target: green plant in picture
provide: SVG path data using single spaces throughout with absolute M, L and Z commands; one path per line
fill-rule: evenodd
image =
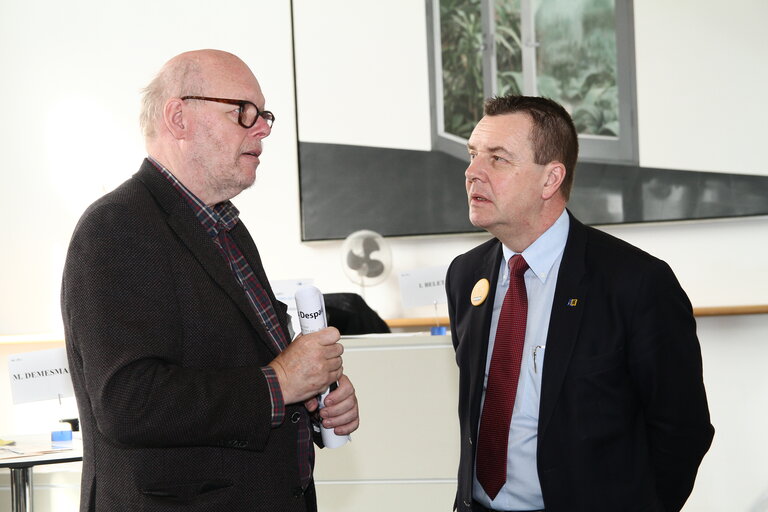
M 506 1 L 498 0 L 495 4 L 495 44 L 497 68 L 497 95 L 502 96 L 510 94 L 522 94 L 523 88 L 522 55 L 522 43 L 520 35 L 521 17 L 520 0 L 510 0 Z
M 536 16 L 537 52 L 538 69 L 537 86 L 540 95 L 550 97 L 560 102 L 571 112 L 578 132 L 582 134 L 617 136 L 619 110 L 616 61 L 616 43 L 614 23 L 614 0 L 541 0 Z
M 496 70 L 496 95 L 523 94 L 523 73 L 536 73 L 537 95 L 551 98 L 563 104 L 572 115 L 579 134 L 619 136 L 619 112 L 614 15 L 615 0 L 535 0 L 536 70 L 523 70 L 521 27 L 521 0 L 516 0 L 493 0 Z M 474 125 L 481 116 L 484 99 L 482 1 L 478 0 L 439 0 L 442 63 L 444 131 L 465 138 L 469 137 Z
M 444 131 L 464 138 L 468 138 L 476 121 L 482 116 L 483 93 L 482 44 L 481 0 L 440 0 L 440 18 L 442 61 Z

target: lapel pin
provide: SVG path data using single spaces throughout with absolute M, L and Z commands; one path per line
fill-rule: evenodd
M 567 305 L 570 307 L 574 307 L 577 306 L 578 300 L 579 299 L 573 298 L 569 300 Z
M 478 306 L 482 304 L 486 299 L 490 289 L 490 284 L 487 278 L 482 278 L 475 284 L 472 290 L 470 299 L 473 306 Z

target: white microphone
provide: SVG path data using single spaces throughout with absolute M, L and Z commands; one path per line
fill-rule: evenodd
M 297 308 L 302 335 L 309 334 L 320 330 L 328 326 L 327 325 L 325 306 L 322 294 L 317 287 L 310 285 L 305 285 L 298 288 L 295 294 L 295 300 Z M 350 439 L 349 435 L 336 435 L 332 428 L 326 428 L 321 425 L 321 434 L 325 447 L 332 448 L 337 448 L 347 443 Z M 319 397 L 319 406 L 321 409 L 325 407 L 324 401 L 329 392 L 336 388 L 338 384 L 334 383 Z

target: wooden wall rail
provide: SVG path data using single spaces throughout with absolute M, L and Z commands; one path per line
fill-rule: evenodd
M 757 314 L 768 314 L 768 304 L 762 305 L 725 306 L 717 307 L 702 307 L 694 308 L 694 315 L 699 317 L 712 316 L 748 315 Z M 449 318 L 446 316 L 434 318 L 396 318 L 385 320 L 390 328 L 402 329 L 415 328 L 429 328 L 433 326 L 449 326 Z M 0 335 L 0 344 L 23 343 L 45 343 L 52 342 L 61 344 L 64 336 L 60 334 L 41 334 L 39 335 Z
M 763 314 L 768 314 L 768 304 L 764 305 L 725 306 L 715 307 L 702 307 L 694 308 L 694 315 L 699 317 L 710 316 L 723 316 L 740 315 Z M 416 328 L 423 327 L 428 328 L 436 325 L 445 326 L 449 326 L 449 318 L 447 317 L 427 318 L 397 318 L 385 320 L 390 328 Z
M 739 315 L 762 314 L 768 313 L 768 305 L 744 305 L 740 306 L 703 307 L 694 308 L 694 316 L 722 316 Z

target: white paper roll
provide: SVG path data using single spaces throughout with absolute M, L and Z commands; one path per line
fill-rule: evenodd
M 295 299 L 298 312 L 301 331 L 304 335 L 315 332 L 327 327 L 327 323 L 324 302 L 322 294 L 317 287 L 310 285 L 306 285 L 298 288 L 295 294 Z M 350 439 L 349 435 L 338 436 L 332 430 L 321 426 L 321 434 L 325 447 L 332 448 L 336 448 L 342 446 L 347 443 Z M 334 385 L 323 393 L 319 398 L 319 408 L 325 408 L 324 399 L 332 389 L 336 389 Z

